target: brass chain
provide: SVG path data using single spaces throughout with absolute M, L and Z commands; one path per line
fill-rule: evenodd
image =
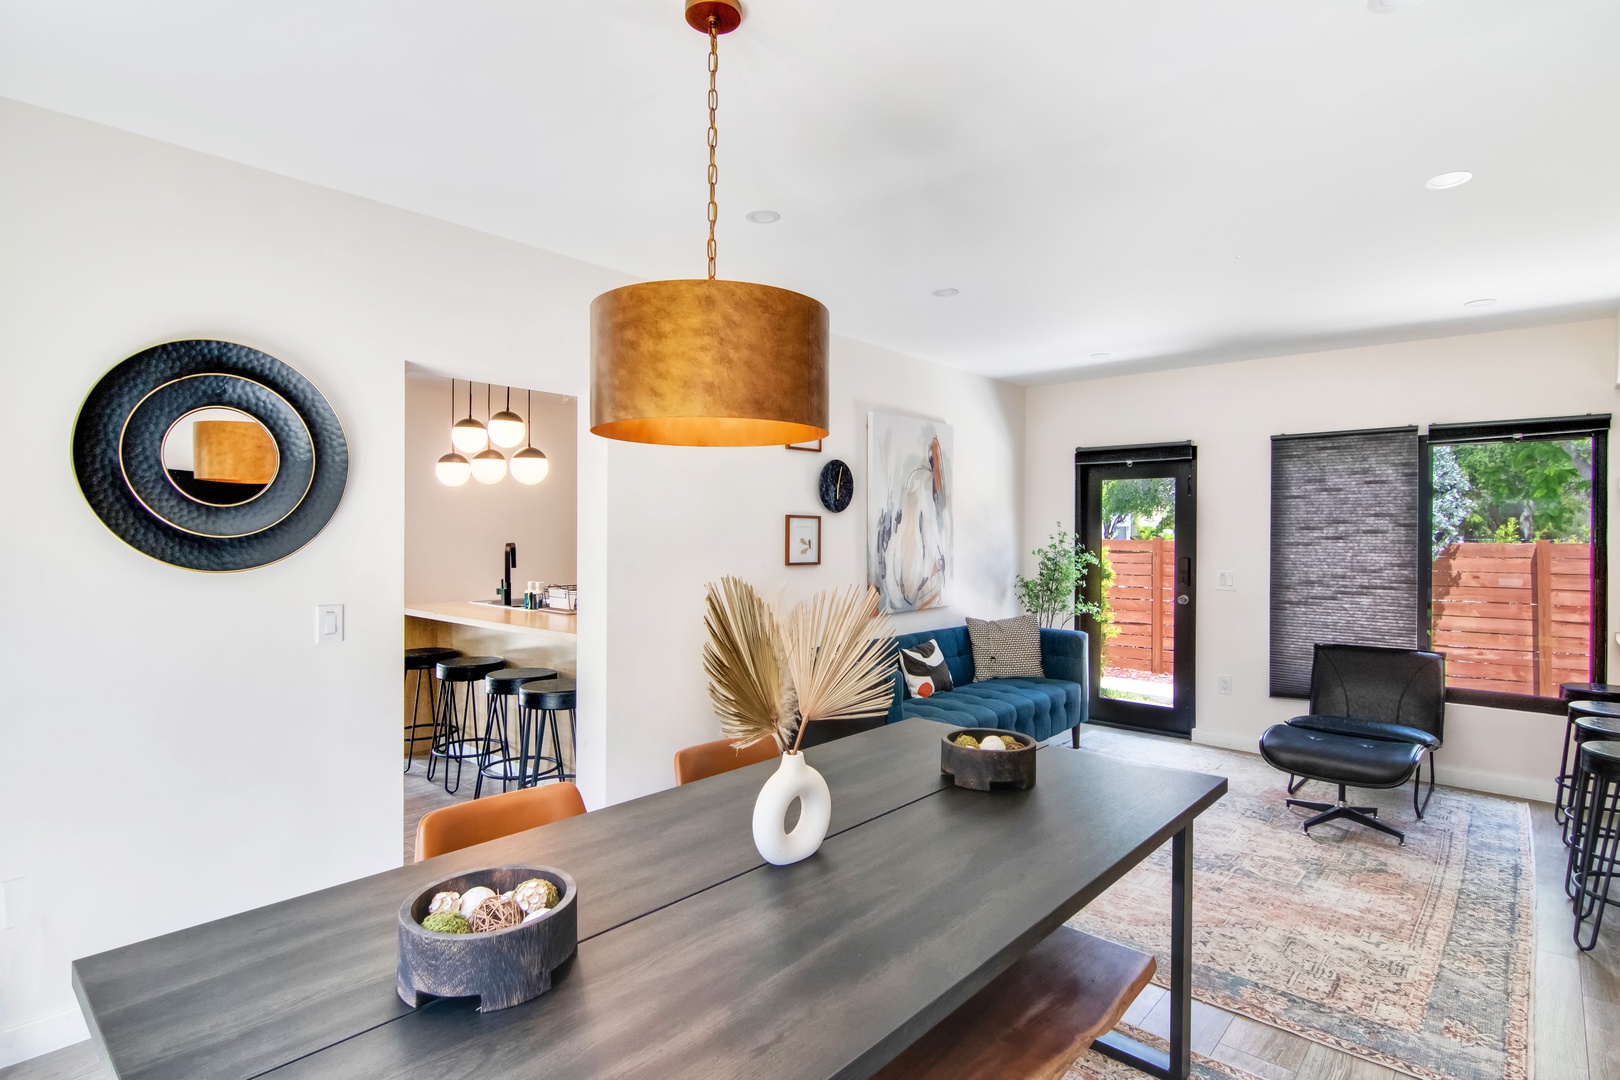
M 707 257 L 708 263 L 708 280 L 716 279 L 716 248 L 715 229 L 718 215 L 716 195 L 717 177 L 716 153 L 717 141 L 716 115 L 718 100 L 716 81 L 718 66 L 718 18 L 711 14 L 708 27 L 710 47 L 708 63 L 709 77 L 708 106 L 709 122 L 707 137 L 709 156 L 708 174 L 709 197 L 707 209 L 708 225 Z

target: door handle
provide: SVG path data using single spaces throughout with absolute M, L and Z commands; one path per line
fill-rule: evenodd
M 1177 605 L 1185 605 L 1190 603 L 1190 596 L 1184 593 L 1177 596 L 1176 601 Z

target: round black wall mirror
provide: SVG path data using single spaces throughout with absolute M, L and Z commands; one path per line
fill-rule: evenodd
M 74 431 L 74 470 L 88 504 L 112 532 L 144 554 L 189 569 L 208 572 L 242 571 L 284 559 L 313 539 L 333 516 L 346 484 L 349 456 L 343 430 L 329 403 L 305 377 L 275 358 L 243 345 L 215 340 L 185 340 L 148 348 L 116 365 L 92 389 L 80 411 Z

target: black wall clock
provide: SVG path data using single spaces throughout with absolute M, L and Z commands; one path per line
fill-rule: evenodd
M 853 477 L 849 466 L 841 460 L 835 459 L 826 464 L 820 473 L 819 490 L 820 501 L 827 510 L 834 513 L 842 512 L 849 506 L 853 493 Z

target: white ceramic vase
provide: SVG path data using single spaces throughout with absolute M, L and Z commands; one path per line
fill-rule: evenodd
M 779 768 L 763 786 L 756 802 L 753 818 L 753 836 L 758 852 L 773 865 L 785 865 L 801 861 L 814 853 L 824 840 L 830 821 L 830 792 L 822 775 L 808 764 L 801 752 L 788 752 L 781 756 Z M 799 818 L 791 833 L 785 829 L 785 816 L 795 798 L 801 801 Z

